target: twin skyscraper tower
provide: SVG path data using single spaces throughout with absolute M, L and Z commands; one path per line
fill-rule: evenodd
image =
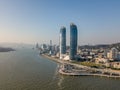
M 77 43 L 78 37 L 77 26 L 75 24 L 71 23 L 70 26 L 70 43 L 69 56 L 70 61 L 71 60 L 75 60 L 75 59 L 77 52 Z M 61 27 L 60 32 L 60 59 L 63 59 L 66 55 L 65 56 L 66 52 L 66 28 L 65 27 Z

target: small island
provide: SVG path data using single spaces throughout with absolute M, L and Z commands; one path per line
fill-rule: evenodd
M 6 52 L 15 51 L 15 49 L 8 47 L 0 47 L 0 52 Z

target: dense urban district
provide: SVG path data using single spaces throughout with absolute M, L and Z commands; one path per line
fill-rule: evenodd
M 120 76 L 120 72 L 119 73 L 120 68 L 120 43 L 104 45 L 90 45 L 78 46 L 78 33 L 77 26 L 75 24 L 71 23 L 70 26 L 70 46 L 67 46 L 66 43 L 66 27 L 64 27 L 64 26 L 60 28 L 59 41 L 59 45 L 56 45 L 52 44 L 52 40 L 50 40 L 50 44 L 42 44 L 40 45 L 36 44 L 36 48 L 39 49 L 41 55 L 45 55 L 62 61 L 65 62 L 69 62 L 74 63 L 76 64 L 85 66 L 98 69 L 112 70 L 118 72 Z

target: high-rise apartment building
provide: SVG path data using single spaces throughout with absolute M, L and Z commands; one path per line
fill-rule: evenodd
M 77 39 L 78 35 L 76 34 L 78 34 L 77 30 L 77 26 L 75 24 L 71 23 L 70 26 L 70 60 L 74 60 L 77 53 Z
M 61 27 L 60 32 L 60 59 L 62 59 L 63 55 L 66 54 L 66 28 L 65 27 Z

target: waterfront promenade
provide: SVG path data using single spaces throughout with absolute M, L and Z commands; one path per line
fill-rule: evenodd
M 79 64 L 73 63 L 69 61 L 64 61 L 57 58 L 52 57 L 44 54 L 42 54 L 42 56 L 54 61 L 61 64 L 66 64 L 74 66 L 78 68 L 81 68 L 88 71 L 97 72 L 95 73 L 84 73 L 86 74 L 81 73 L 77 74 L 79 73 L 75 74 L 76 73 L 73 74 L 67 73 L 60 71 L 61 74 L 68 75 L 78 75 L 76 76 L 81 75 L 90 76 L 94 75 L 92 76 L 103 76 L 107 77 L 120 78 L 120 71 L 116 70 L 108 69 L 99 69 L 86 66 L 81 65 Z

